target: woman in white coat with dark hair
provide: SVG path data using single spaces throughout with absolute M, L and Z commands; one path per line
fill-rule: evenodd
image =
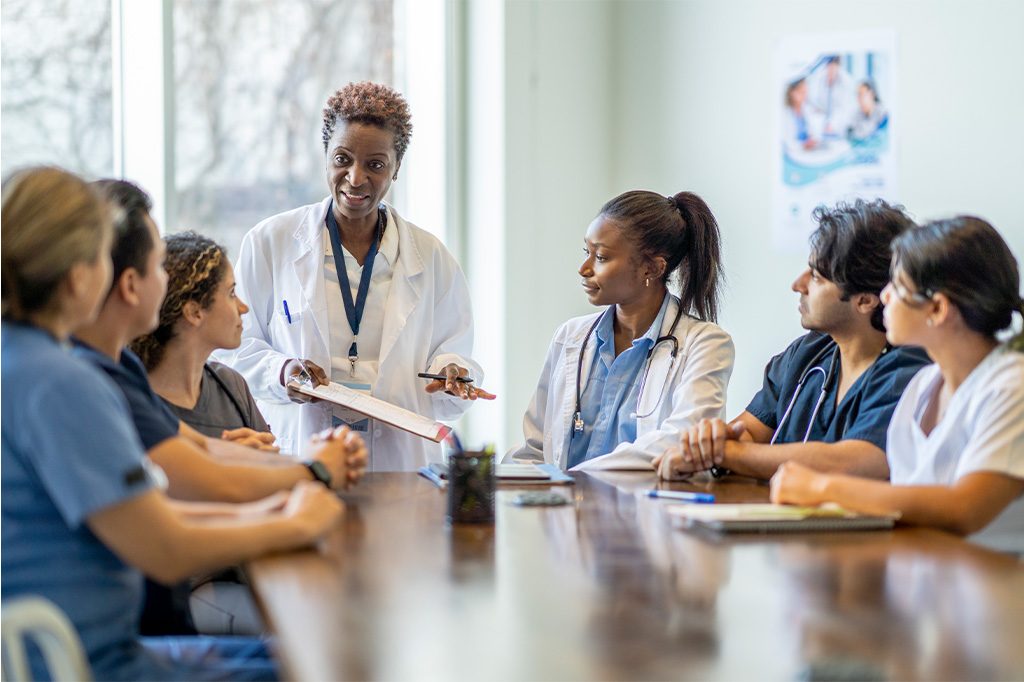
M 510 451 L 507 459 L 545 461 L 566 469 L 652 469 L 651 461 L 678 438 L 679 433 L 702 419 L 720 416 L 724 411 L 727 385 L 733 368 L 734 348 L 730 336 L 715 324 L 721 273 L 719 229 L 712 213 L 700 196 L 685 191 L 670 197 L 647 191 L 630 191 L 607 202 L 587 230 L 584 241 L 585 260 L 579 269 L 581 284 L 591 304 L 606 307 L 600 312 L 567 321 L 554 334 L 535 395 L 524 418 L 524 444 Z M 669 282 L 678 273 L 680 297 L 669 292 Z
M 310 402 L 286 385 L 298 375 L 309 375 L 316 383 L 338 382 L 431 418 L 451 421 L 462 415 L 471 400 L 495 397 L 482 389 L 483 371 L 472 359 L 473 319 L 467 283 L 458 264 L 437 238 L 405 220 L 382 201 L 396 177 L 412 131 L 407 102 L 393 89 L 373 83 L 352 83 L 330 97 L 324 110 L 323 139 L 329 197 L 320 202 L 274 216 L 255 226 L 243 240 L 236 269 L 239 296 L 250 303 L 251 314 L 245 317 L 241 347 L 220 357 L 244 375 L 283 452 L 300 452 L 309 436 L 333 425 L 348 424 L 362 435 L 369 449 L 370 470 L 412 470 L 441 458 L 441 446 L 325 402 Z M 448 379 L 427 382 L 417 376 L 421 372 L 444 375 Z M 457 377 L 470 377 L 474 383 L 457 382 Z

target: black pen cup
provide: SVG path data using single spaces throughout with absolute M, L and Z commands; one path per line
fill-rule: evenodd
M 464 451 L 449 455 L 448 478 L 448 520 L 453 523 L 493 523 L 495 515 L 494 499 L 495 493 L 495 457 L 492 453 Z

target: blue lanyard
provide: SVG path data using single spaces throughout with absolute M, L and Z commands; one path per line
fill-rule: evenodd
M 364 311 L 374 264 L 385 223 L 385 210 L 382 205 L 378 210 L 378 220 L 373 241 L 364 261 L 356 299 L 353 303 L 350 284 L 344 260 L 344 253 L 340 239 L 340 230 L 333 212 L 333 199 L 328 208 L 326 221 L 343 300 L 349 325 L 353 335 L 353 341 L 347 354 L 351 366 L 350 373 L 354 375 L 358 354 L 357 343 L 361 319 Z

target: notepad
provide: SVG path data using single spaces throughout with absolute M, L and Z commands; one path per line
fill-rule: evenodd
M 574 484 L 574 479 L 555 465 L 543 463 L 507 464 L 497 464 L 496 473 L 497 482 L 516 486 L 526 485 Z M 419 473 L 441 487 L 445 487 L 441 483 L 447 479 L 447 465 L 435 462 L 426 467 L 419 468 Z
M 303 382 L 291 381 L 288 387 L 307 395 L 336 404 L 413 434 L 435 442 L 441 442 L 451 430 L 448 426 L 406 409 L 369 395 L 356 391 L 334 382 L 314 388 Z
M 756 533 L 823 532 L 859 530 L 885 530 L 893 527 L 899 515 L 867 515 L 854 512 L 832 505 L 817 507 L 805 507 L 769 504 L 716 504 L 712 505 L 669 505 L 664 508 L 675 527 L 712 531 L 718 533 Z
M 550 479 L 550 474 L 541 469 L 536 465 L 532 463 L 519 464 L 515 463 L 506 464 L 502 463 L 497 465 L 496 474 L 497 478 L 502 479 L 527 480 L 536 479 Z

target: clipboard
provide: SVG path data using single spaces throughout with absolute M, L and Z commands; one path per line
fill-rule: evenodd
M 288 387 L 306 395 L 344 407 L 389 425 L 437 443 L 441 442 L 452 431 L 449 426 L 383 400 L 356 391 L 335 382 L 315 387 L 301 381 L 290 381 Z
M 824 505 L 820 507 L 805 507 L 769 504 L 730 504 L 690 505 L 683 504 L 664 507 L 674 527 L 717 533 L 752 533 L 757 534 L 780 533 L 891 530 L 899 515 L 866 515 L 850 511 L 834 505 Z

